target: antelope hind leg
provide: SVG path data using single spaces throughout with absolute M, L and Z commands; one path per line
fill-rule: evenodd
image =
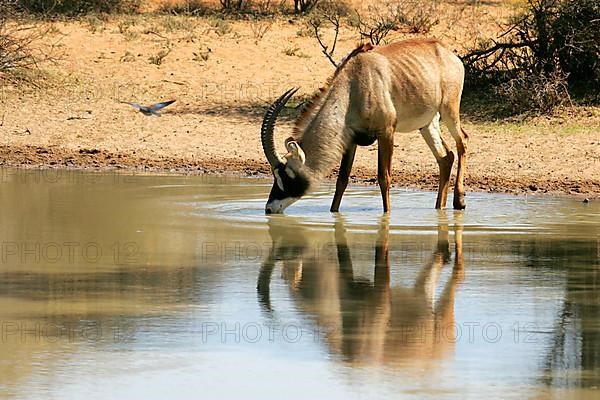
M 459 114 L 459 106 L 460 96 L 458 100 L 442 108 L 442 119 L 455 140 L 458 153 L 458 162 L 456 180 L 454 191 L 453 205 L 454 209 L 461 210 L 466 208 L 465 198 L 464 179 L 466 171 L 468 139 L 468 135 L 461 126 Z
M 450 175 L 454 160 L 454 155 L 448 146 L 444 141 L 441 135 L 439 123 L 439 114 L 438 113 L 430 123 L 430 124 L 420 129 L 421 134 L 435 157 L 438 164 L 440 173 L 439 180 L 438 194 L 435 208 L 438 209 L 445 208 L 448 191 Z

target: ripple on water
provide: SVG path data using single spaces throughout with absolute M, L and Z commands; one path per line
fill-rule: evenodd
M 519 196 L 483 193 L 467 193 L 467 210 L 459 211 L 449 209 L 438 211 L 433 208 L 437 193 L 397 189 L 391 191 L 392 212 L 389 216 L 390 229 L 397 232 L 431 232 L 440 224 L 461 224 L 467 232 L 519 234 L 549 234 L 558 233 L 577 236 L 586 231 L 597 231 L 596 217 L 600 214 L 600 207 L 595 204 L 584 204 L 575 199 L 535 196 Z M 271 185 L 251 183 L 233 187 L 233 195 L 227 196 L 224 192 L 215 197 L 204 196 L 195 204 L 193 214 L 199 217 L 213 217 L 233 223 L 250 224 L 263 223 L 274 217 L 264 215 L 264 207 Z M 375 230 L 379 224 L 382 216 L 380 193 L 378 187 L 349 187 L 344 196 L 340 213 L 347 221 L 348 226 L 360 230 Z M 336 222 L 336 215 L 328 212 L 334 189 L 330 186 L 305 197 L 287 209 L 285 215 L 299 220 L 300 224 L 316 227 L 327 227 Z M 451 194 L 447 202 L 450 207 L 453 198 Z

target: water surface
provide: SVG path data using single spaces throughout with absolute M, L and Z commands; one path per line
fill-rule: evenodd
M 467 211 L 434 211 L 435 194 L 395 189 L 392 194 L 393 214 L 383 217 L 378 188 L 353 187 L 346 193 L 339 216 L 328 213 L 331 187 L 293 205 L 286 216 L 264 216 L 263 207 L 271 182 L 233 177 L 125 175 L 53 171 L 0 170 L 0 323 L 0 398 L 196 398 L 200 395 L 221 398 L 483 398 L 597 398 L 600 374 L 600 204 L 548 197 L 522 197 L 469 193 Z

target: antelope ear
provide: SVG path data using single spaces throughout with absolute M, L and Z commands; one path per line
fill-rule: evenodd
M 305 162 L 305 154 L 298 143 L 292 138 L 291 137 L 285 140 L 285 142 L 286 148 L 292 158 L 294 158 L 300 161 L 301 161 L 303 165 Z
M 279 173 L 279 170 L 275 169 L 276 170 L 273 170 L 276 182 L 281 191 L 284 191 L 285 193 L 285 187 L 284 189 L 283 181 Z

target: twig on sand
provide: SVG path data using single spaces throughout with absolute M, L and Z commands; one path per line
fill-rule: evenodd
M 152 34 L 153 34 L 163 39 L 168 40 L 168 38 L 156 32 L 152 31 L 148 31 L 145 33 Z
M 186 84 L 186 83 L 174 81 L 170 81 L 170 80 L 163 79 L 162 81 L 168 83 L 170 83 L 178 85 L 185 86 Z
M 87 120 L 92 118 L 85 117 L 75 116 L 71 116 L 66 119 L 68 120 Z

